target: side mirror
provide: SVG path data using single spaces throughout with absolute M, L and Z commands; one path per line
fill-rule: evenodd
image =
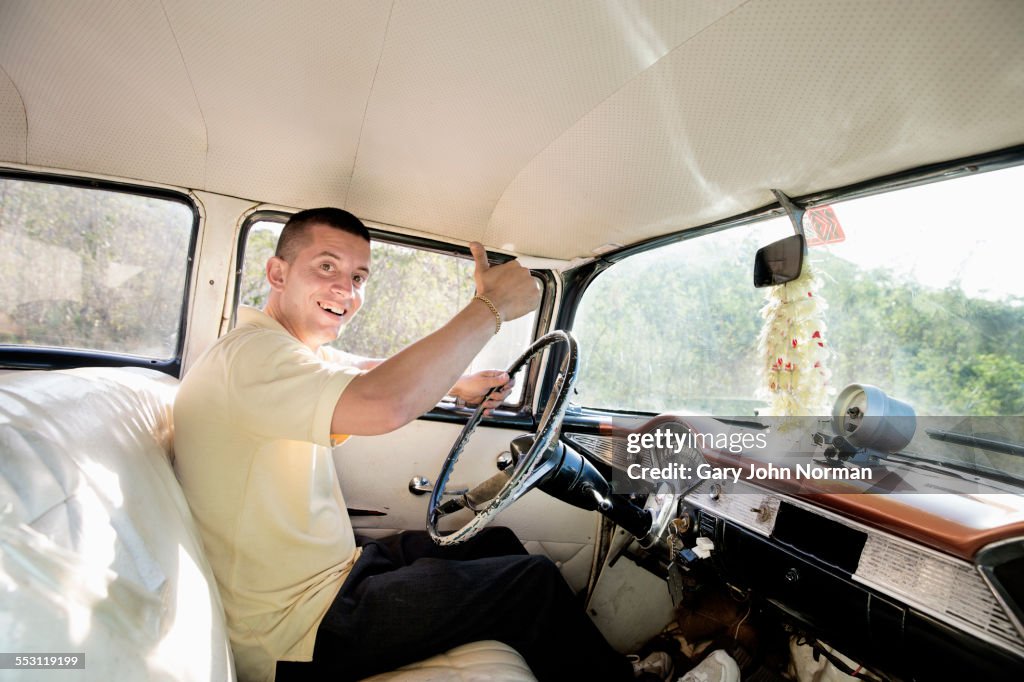
M 770 244 L 759 249 L 756 254 L 753 274 L 754 286 L 758 288 L 786 283 L 796 279 L 801 275 L 805 246 L 804 235 L 796 234 Z

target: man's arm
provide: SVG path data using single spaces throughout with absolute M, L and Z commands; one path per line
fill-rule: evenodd
M 474 299 L 441 328 L 352 380 L 344 390 L 335 407 L 332 422 L 332 432 L 354 435 L 376 435 L 394 430 L 412 421 L 431 408 L 458 382 L 466 367 L 494 334 L 496 319 L 490 308 L 478 299 Z M 518 318 L 536 308 L 540 300 L 540 291 L 528 270 L 515 260 L 490 268 L 483 246 L 475 242 L 470 245 L 476 265 L 474 277 L 478 294 L 488 298 L 498 310 L 503 321 Z
M 479 371 L 461 376 L 446 394 L 462 401 L 468 406 L 475 407 L 487 396 L 485 414 L 500 406 L 515 387 L 515 382 L 504 370 L 480 370 Z M 372 369 L 385 361 L 379 358 L 369 358 L 333 348 L 329 348 L 331 354 L 336 357 L 337 361 L 364 371 Z M 490 393 L 491 389 L 497 389 Z

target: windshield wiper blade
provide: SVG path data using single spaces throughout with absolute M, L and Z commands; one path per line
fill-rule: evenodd
M 1024 457 L 1024 445 L 1005 441 L 993 438 L 937 429 L 925 429 L 928 436 L 933 439 L 982 449 L 992 452 Z
M 718 417 L 714 417 L 714 419 L 720 422 L 731 425 L 762 430 L 770 428 L 769 425 L 757 421 L 744 419 Z
M 931 456 L 922 456 L 904 452 L 887 455 L 886 460 L 954 475 L 961 479 L 976 482 L 979 477 L 1012 485 L 1019 488 L 1024 482 L 1024 477 L 1012 474 L 999 469 L 974 462 L 965 462 L 946 458 Z

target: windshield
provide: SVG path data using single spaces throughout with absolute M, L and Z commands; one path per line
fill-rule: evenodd
M 1019 416 L 1024 414 L 1024 278 L 1020 263 L 1022 220 L 1016 206 L 1017 193 L 1024 184 L 1024 167 L 1014 167 L 858 198 L 810 210 L 804 220 L 809 245 L 807 260 L 817 279 L 798 306 L 810 325 L 794 343 L 820 345 L 813 371 L 819 390 L 801 414 L 829 415 L 837 394 L 848 384 L 870 384 L 911 405 L 924 422 L 906 451 L 937 459 L 976 460 L 987 467 L 1024 474 L 1024 459 L 1014 454 L 981 449 L 982 442 L 929 436 L 925 429 L 967 434 L 1018 444 L 1024 442 Z M 586 407 L 647 412 L 684 412 L 736 417 L 780 412 L 771 382 L 793 380 L 782 366 L 773 374 L 765 369 L 776 360 L 765 337 L 772 330 L 766 317 L 774 289 L 753 289 L 750 279 L 755 250 L 793 232 L 788 219 L 775 218 L 685 240 L 625 259 L 597 277 L 580 302 L 574 327 L 582 350 L 578 402 Z

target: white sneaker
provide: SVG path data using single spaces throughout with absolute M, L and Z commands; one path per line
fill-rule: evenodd
M 674 669 L 674 665 L 672 657 L 666 651 L 654 651 L 641 660 L 638 655 L 629 655 L 628 657 L 633 666 L 634 677 L 639 677 L 646 674 L 655 676 L 661 680 L 670 680 Z
M 677 682 L 739 682 L 740 678 L 739 664 L 723 650 L 719 649 L 708 655 L 702 662 L 680 678 Z

